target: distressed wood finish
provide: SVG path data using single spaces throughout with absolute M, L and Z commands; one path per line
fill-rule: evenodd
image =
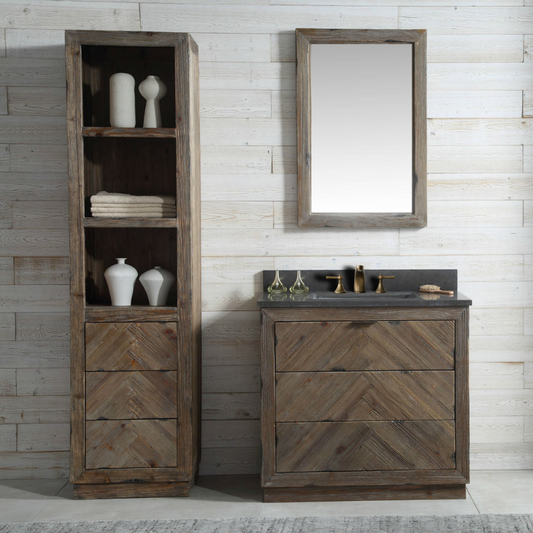
M 71 481 L 75 484 L 76 498 L 187 495 L 199 463 L 199 368 L 201 319 L 200 256 L 200 201 L 198 51 L 195 41 L 186 33 L 68 31 L 66 35 L 69 190 L 70 197 L 72 393 Z M 167 85 L 168 93 L 161 103 L 163 128 L 109 128 L 109 75 L 118 71 L 132 72 L 138 83 L 155 71 Z M 104 272 L 117 255 L 125 257 L 142 273 L 157 264 L 175 273 L 177 282 L 170 291 L 167 307 L 149 307 L 143 288 L 137 283 L 131 308 L 111 307 Z M 134 219 L 92 218 L 86 208 L 90 196 L 101 190 L 138 194 L 168 194 L 176 197 L 177 217 L 162 219 Z M 141 124 L 145 102 L 136 98 L 137 125 Z M 15 165 L 35 165 L 35 153 L 29 163 L 20 154 Z M 120 422 L 105 421 L 101 418 L 117 418 Z
M 344 372 L 337 373 L 305 372 L 276 373 L 276 422 L 367 421 L 422 420 L 453 420 L 455 401 L 454 372 L 425 372 L 364 372 L 360 373 Z
M 335 226 L 365 228 L 380 227 L 421 227 L 427 225 L 427 192 L 426 188 L 427 170 L 426 105 L 426 30 L 356 30 L 334 29 L 296 29 L 296 50 L 297 66 L 296 85 L 298 137 L 297 141 L 298 183 L 298 225 L 303 227 L 314 226 Z M 388 43 L 387 42 L 411 43 L 413 47 L 413 173 L 412 177 L 413 209 L 411 214 L 399 213 L 313 213 L 311 207 L 311 120 L 310 53 L 312 44 Z
M 165 372 L 145 371 L 147 372 L 88 372 L 86 376 L 86 420 L 104 420 L 170 418 L 176 418 L 177 414 L 176 394 L 177 390 L 177 379 L 175 371 Z
M 171 467 L 176 466 L 177 461 L 176 456 L 177 447 L 176 434 L 176 420 L 138 420 L 126 421 L 115 420 L 111 421 L 87 421 L 86 469 L 114 468 Z
M 85 327 L 86 359 L 86 371 L 144 370 L 177 370 L 177 323 L 121 323 L 103 324 L 87 323 Z
M 446 370 L 453 369 L 455 341 L 454 322 L 450 321 L 378 321 L 373 323 L 343 322 L 325 322 L 278 323 L 275 328 L 276 342 L 276 371 L 342 371 L 365 370 Z

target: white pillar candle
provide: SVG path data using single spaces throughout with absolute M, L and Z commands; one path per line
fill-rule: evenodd
M 134 128 L 136 124 L 135 113 L 135 80 L 132 75 L 125 73 L 115 73 L 110 78 L 110 123 L 112 127 L 123 128 Z

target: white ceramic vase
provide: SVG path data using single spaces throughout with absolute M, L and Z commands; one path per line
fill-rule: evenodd
M 135 80 L 133 76 L 127 73 L 115 73 L 110 78 L 110 126 L 120 128 L 134 128 L 136 124 L 135 109 Z
M 132 266 L 125 264 L 126 258 L 117 258 L 117 264 L 113 265 L 106 270 L 104 274 L 111 297 L 112 306 L 131 306 L 131 303 L 135 282 L 138 276 L 137 270 Z
M 147 294 L 150 306 L 164 306 L 166 303 L 169 291 L 175 280 L 175 276 L 170 272 L 157 266 L 153 269 L 149 270 L 142 274 L 139 279 Z
M 162 82 L 158 76 L 149 75 L 139 86 L 139 92 L 146 100 L 146 105 L 143 126 L 145 128 L 158 128 L 162 127 L 162 123 L 159 100 L 166 95 L 167 90 L 166 85 Z

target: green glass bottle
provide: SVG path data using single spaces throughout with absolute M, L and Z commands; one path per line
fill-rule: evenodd
M 268 287 L 267 292 L 275 294 L 279 294 L 287 292 L 287 288 L 285 287 L 281 281 L 279 274 L 279 270 L 276 270 L 275 278 L 272 284 Z
M 302 279 L 300 271 L 297 271 L 297 277 L 295 283 L 290 287 L 290 291 L 291 293 L 300 294 L 309 292 L 309 287 L 306 286 Z

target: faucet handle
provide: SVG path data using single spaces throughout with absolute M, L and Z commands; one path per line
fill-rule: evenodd
M 395 276 L 383 276 L 381 273 L 378 277 L 379 282 L 378 285 L 378 286 L 375 292 L 378 293 L 386 293 L 386 291 L 383 284 L 383 279 L 395 279 Z
M 338 283 L 337 287 L 334 292 L 338 294 L 346 293 L 346 291 L 344 287 L 342 281 L 343 277 L 342 275 L 339 275 L 335 276 L 326 276 L 326 279 L 337 279 Z

